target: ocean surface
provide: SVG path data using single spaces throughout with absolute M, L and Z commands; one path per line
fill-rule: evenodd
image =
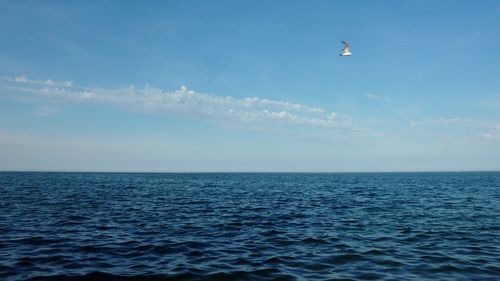
M 0 280 L 322 280 L 500 280 L 500 172 L 460 173 L 272 174 L 160 174 L 120 173 L 21 173 L 1 172 L 0 177 Z

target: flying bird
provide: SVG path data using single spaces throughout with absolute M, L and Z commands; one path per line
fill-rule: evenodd
M 352 54 L 349 49 L 349 44 L 345 41 L 341 41 L 344 45 L 342 50 L 342 54 L 341 52 L 340 56 L 348 56 L 352 55 Z

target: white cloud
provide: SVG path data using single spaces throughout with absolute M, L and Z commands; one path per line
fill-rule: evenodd
M 10 77 L 6 76 L 2 76 L 0 77 L 1 79 L 17 83 L 24 83 L 42 85 L 48 86 L 67 87 L 72 87 L 73 85 L 73 81 L 58 81 L 50 79 L 46 80 L 37 80 L 29 79 L 24 75 L 20 75 L 22 76 Z
M 370 94 L 365 94 L 365 97 L 372 98 L 370 99 L 382 100 L 388 102 L 392 102 L 392 99 L 389 97 L 385 96 L 381 96 L 369 93 Z
M 25 83 L 29 82 L 29 81 L 26 76 L 22 75 L 22 76 L 15 77 L 12 79 L 16 82 Z
M 315 127 L 334 128 L 358 132 L 371 133 L 368 129 L 355 125 L 348 116 L 317 107 L 313 107 L 301 104 L 255 97 L 237 98 L 229 96 L 219 96 L 193 91 L 184 86 L 174 91 L 167 91 L 152 87 L 148 85 L 141 89 L 132 86 L 115 89 L 91 88 L 83 88 L 74 86 L 72 82 L 56 81 L 49 80 L 45 81 L 31 80 L 23 76 L 13 78 L 1 77 L 17 84 L 27 84 L 22 87 L 9 87 L 18 91 L 55 99 L 83 102 L 87 101 L 105 103 L 129 108 L 133 110 L 164 113 L 227 122 L 250 123 L 265 125 L 279 124 Z

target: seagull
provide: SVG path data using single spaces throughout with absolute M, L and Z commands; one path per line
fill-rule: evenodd
M 341 41 L 344 45 L 342 50 L 342 54 L 341 52 L 340 56 L 348 56 L 352 55 L 352 54 L 349 49 L 349 44 L 345 41 Z

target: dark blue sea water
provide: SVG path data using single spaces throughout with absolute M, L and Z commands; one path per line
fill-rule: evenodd
M 479 173 L 383 173 L 361 174 L 131 174 L 109 173 L 0 173 L 0 280 L 15 280 L 500 280 L 500 173 Z

